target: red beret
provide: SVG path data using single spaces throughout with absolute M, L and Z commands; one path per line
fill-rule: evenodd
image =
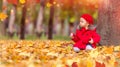
M 93 20 L 94 20 L 92 16 L 88 14 L 84 14 L 80 17 L 83 18 L 90 24 L 93 24 Z

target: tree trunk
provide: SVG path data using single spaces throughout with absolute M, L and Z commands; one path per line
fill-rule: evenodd
M 6 28 L 7 30 L 6 26 L 8 23 L 8 18 L 7 18 L 3 20 L 1 24 L 2 28 L 1 26 L 2 29 L 0 30 L 2 35 L 6 35 Z M 1 4 L 2 2 L 1 11 L 6 14 L 7 14 L 7 8 L 6 10 L 7 4 L 7 0 L 0 0 L 2 1 Z M 4 6 L 4 10 L 3 8 Z
M 120 10 L 119 12 L 120 8 L 120 1 L 118 0 L 101 0 L 100 5 L 99 3 L 99 7 L 98 22 L 98 29 L 97 29 L 99 33 L 101 36 L 101 42 L 99 42 L 103 45 L 119 45 L 120 43 L 120 27 L 119 29 L 120 25 Z
M 48 26 L 48 39 L 52 39 L 53 37 L 52 33 L 53 35 L 53 23 L 54 11 L 54 5 L 51 6 L 50 9 L 50 16 Z M 50 0 L 50 3 L 53 4 L 54 1 L 55 0 Z
M 64 35 L 64 19 L 62 19 L 61 22 L 61 34 Z
M 43 19 L 44 7 L 44 0 L 41 0 L 41 4 L 38 16 L 36 26 L 36 33 L 38 37 L 40 37 L 43 29 L 42 26 Z
M 2 10 L 2 0 L 0 0 L 0 13 Z
M 16 10 L 16 6 L 13 6 L 10 12 L 10 15 L 8 27 L 8 32 L 10 37 L 13 37 L 14 33 L 14 26 L 15 18 Z
M 23 39 L 21 40 L 25 39 L 25 24 L 26 12 L 26 7 L 25 3 L 22 10 L 22 14 L 21 25 L 20 35 L 20 39 Z
M 74 31 L 73 32 L 74 26 L 73 22 L 69 22 L 69 36 L 71 32 L 72 34 Z

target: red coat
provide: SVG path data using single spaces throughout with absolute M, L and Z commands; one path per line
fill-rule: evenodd
M 100 36 L 96 33 L 96 30 L 87 30 L 84 28 L 83 28 L 79 30 L 76 30 L 76 34 L 73 35 L 73 39 L 71 39 L 75 42 L 74 47 L 78 47 L 80 49 L 85 49 L 87 44 L 89 44 L 89 42 L 91 39 L 92 38 L 94 42 L 94 43 L 90 45 L 94 48 L 96 48 L 96 42 L 97 44 L 100 40 Z

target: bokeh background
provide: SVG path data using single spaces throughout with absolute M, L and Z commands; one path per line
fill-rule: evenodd
M 0 0 L 0 39 L 25 39 L 29 40 L 40 39 L 46 39 L 63 40 L 70 40 L 69 35 L 71 32 L 75 32 L 75 30 L 78 26 L 80 16 L 85 13 L 91 14 L 94 18 L 95 25 L 97 23 L 98 13 L 98 0 Z

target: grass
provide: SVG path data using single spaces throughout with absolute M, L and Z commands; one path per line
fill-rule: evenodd
M 43 35 L 40 37 L 40 38 L 35 35 L 26 35 L 25 38 L 25 40 L 40 40 L 38 39 L 43 40 L 47 40 L 47 36 Z M 70 39 L 70 37 L 68 36 L 58 35 L 54 35 L 53 38 L 53 40 L 65 40 L 69 41 Z M 11 39 L 8 35 L 4 36 L 0 35 L 0 40 L 19 40 L 19 37 L 16 35 L 14 35 Z

